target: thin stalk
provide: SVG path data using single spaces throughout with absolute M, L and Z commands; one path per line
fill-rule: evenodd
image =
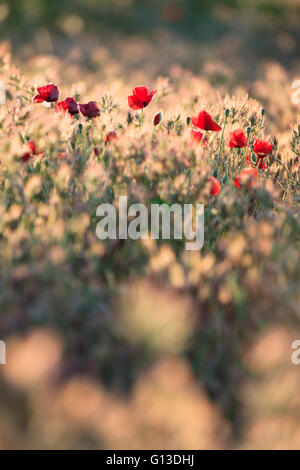
M 225 121 L 223 127 L 220 143 L 218 159 L 219 165 L 220 167 L 221 161 L 221 156 L 223 145 L 225 129 L 227 124 L 228 117 L 230 112 L 230 110 L 226 109 L 225 114 Z
M 258 133 L 258 139 L 260 138 L 261 132 L 263 125 L 264 118 L 265 112 L 264 108 L 263 110 L 262 108 L 261 114 L 261 118 L 260 125 Z

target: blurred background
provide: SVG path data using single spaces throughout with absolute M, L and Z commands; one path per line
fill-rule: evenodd
M 208 75 L 215 82 L 226 80 L 227 86 L 232 86 L 241 81 L 249 82 L 259 75 L 261 65 L 266 61 L 278 61 L 294 74 L 299 70 L 300 4 L 299 0 L 111 0 L 66 0 L 62 2 L 58 0 L 45 1 L 41 0 L 0 0 L 0 40 L 9 40 L 16 55 L 27 61 L 36 54 L 54 54 L 72 62 L 82 63 L 86 67 L 104 72 L 105 62 L 112 58 L 115 62 L 117 73 L 142 69 L 149 75 L 167 74 L 171 66 L 175 64 L 190 68 L 194 72 Z

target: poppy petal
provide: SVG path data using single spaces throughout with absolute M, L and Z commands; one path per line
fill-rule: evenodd
M 190 137 L 191 135 L 191 140 L 195 143 L 200 143 L 203 137 L 203 135 L 200 131 L 192 130 L 191 129 Z
M 59 96 L 59 91 L 56 85 L 52 84 L 48 84 L 50 85 L 45 85 L 47 86 L 37 88 L 37 90 L 39 94 L 45 100 L 43 101 L 52 102 L 57 101 Z
M 132 96 L 128 96 L 128 104 L 131 109 L 135 110 L 139 110 L 144 108 L 144 103 L 137 99 L 135 95 L 130 95 Z
M 243 130 L 242 129 L 238 129 L 230 133 L 230 137 L 229 144 L 228 144 L 230 148 L 242 148 L 246 146 L 247 144 L 247 138 Z
M 45 101 L 45 99 L 39 94 L 35 96 L 33 100 L 34 103 L 40 103 Z
M 209 179 L 209 180 L 211 186 L 210 195 L 215 196 L 219 194 L 221 190 L 221 185 L 219 181 L 215 178 L 212 175 Z
M 143 86 L 138 86 L 140 87 L 136 87 L 133 91 L 134 96 L 140 101 L 144 103 L 145 102 L 147 101 L 149 94 L 149 90 L 147 87 Z

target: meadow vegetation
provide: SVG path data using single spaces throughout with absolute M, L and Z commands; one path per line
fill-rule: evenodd
M 0 48 L 0 79 L 6 84 L 6 104 L 0 107 L 0 338 L 6 339 L 9 361 L 0 371 L 0 448 L 202 448 L 300 448 L 299 415 L 299 371 L 291 362 L 291 344 L 300 335 L 299 180 L 300 137 L 299 106 L 292 103 L 291 73 L 278 62 L 265 63 L 251 85 L 251 96 L 245 82 L 227 84 L 228 70 L 226 63 L 207 60 L 203 75 L 178 64 L 170 66 L 168 76 L 146 77 L 146 71 L 121 75 L 119 68 L 103 46 L 93 49 L 98 68 L 86 68 L 54 55 L 35 54 L 25 65 L 18 66 L 6 43 Z M 100 203 L 117 203 L 119 195 L 127 195 L 129 203 L 205 203 L 205 244 L 201 251 L 185 251 L 184 241 L 144 240 L 98 240 L 96 210 Z M 156 93 L 143 111 L 130 107 L 127 100 L 135 86 L 143 84 Z M 37 88 L 55 83 L 60 94 L 48 103 L 36 102 Z M 205 110 L 221 130 L 207 130 L 197 127 L 199 113 Z M 69 96 L 81 104 L 96 101 L 99 112 L 66 104 L 55 106 Z M 147 46 L 141 44 L 123 51 L 128 56 Z

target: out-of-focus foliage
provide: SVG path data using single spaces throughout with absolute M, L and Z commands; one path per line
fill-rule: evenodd
M 1 0 L 1 18 L 8 25 L 18 30 L 28 28 L 45 27 L 49 26 L 54 31 L 59 31 L 61 25 L 59 20 L 72 14 L 81 17 L 88 29 L 96 33 L 98 28 L 105 30 L 112 27 L 125 32 L 143 32 L 147 34 L 151 28 L 174 23 L 179 30 L 187 28 L 192 32 L 197 26 L 201 20 L 201 16 L 209 14 L 215 9 L 242 13 L 244 12 L 269 15 L 275 21 L 282 21 L 292 13 L 299 13 L 299 2 L 295 0 L 212 0 L 208 2 L 203 0 L 116 0 L 87 0 L 84 5 L 80 0 L 67 0 L 63 2 L 56 0 L 45 2 L 41 0 Z
M 212 62 L 225 61 L 234 76 L 235 84 L 239 79 L 248 80 L 255 77 L 261 61 L 275 59 L 280 60 L 290 71 L 299 66 L 297 53 L 300 41 L 299 25 L 300 17 L 300 6 L 298 0 L 209 0 L 88 0 L 84 2 L 77 0 L 53 0 L 49 1 L 37 0 L 1 0 L 0 5 L 0 39 L 9 39 L 19 57 L 27 59 L 37 53 L 54 53 L 65 58 L 71 51 L 73 61 L 79 59 L 78 52 L 72 52 L 74 48 L 81 51 L 83 58 L 83 67 L 93 67 L 95 59 L 93 50 L 100 42 L 122 66 L 123 75 L 131 65 L 144 69 L 151 62 L 155 73 L 168 73 L 168 67 L 174 63 L 189 67 L 196 72 L 202 73 L 203 62 L 210 58 Z M 133 40 L 132 52 L 129 63 L 122 55 L 126 42 Z M 143 53 L 139 51 L 138 44 L 144 45 Z M 219 81 L 223 78 L 218 75 L 213 79 Z

